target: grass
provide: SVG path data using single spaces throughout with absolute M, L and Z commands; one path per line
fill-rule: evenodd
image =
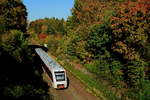
M 109 90 L 102 84 L 97 80 L 92 78 L 93 77 L 89 76 L 82 72 L 76 69 L 71 65 L 67 63 L 63 63 L 64 67 L 69 71 L 75 75 L 84 85 L 85 83 L 85 87 L 86 86 L 88 90 L 94 94 L 102 100 L 120 100 L 118 97 Z

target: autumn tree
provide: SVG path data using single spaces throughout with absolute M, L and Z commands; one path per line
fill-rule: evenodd
M 2 34 L 3 31 L 7 31 L 13 29 L 21 30 L 22 32 L 26 32 L 27 20 L 27 15 L 26 8 L 22 2 L 21 0 L 0 0 L 0 21 L 1 26 L 0 28 Z
M 61 35 L 66 33 L 65 24 L 65 20 L 64 19 L 50 18 L 46 18 L 42 19 L 39 19 L 31 22 L 29 26 L 29 32 L 37 34 L 42 34 L 40 33 L 49 34 L 61 34 Z
M 126 76 L 127 74 L 127 82 L 132 86 L 136 86 L 140 84 L 140 82 L 139 82 L 144 76 L 143 71 L 144 73 L 144 68 L 148 68 L 147 65 L 142 63 L 149 63 L 146 61 L 150 58 L 146 58 L 148 53 L 148 51 L 147 51 L 150 41 L 149 43 L 150 28 L 149 30 L 150 24 L 149 25 L 150 19 L 150 2 L 147 0 L 138 0 L 136 1 L 130 1 L 123 3 L 122 4 L 118 9 L 115 16 L 112 17 L 112 23 L 111 27 L 113 30 L 113 39 L 112 50 L 117 53 L 122 55 L 123 59 L 127 62 L 127 65 L 125 69 L 127 71 Z
M 118 11 L 117 12 L 116 16 L 112 17 L 112 25 L 114 41 L 115 43 L 113 47 L 112 47 L 114 51 L 115 51 L 124 55 L 124 58 L 130 60 L 136 59 L 140 59 L 142 53 L 143 53 L 142 51 L 149 42 L 149 19 L 150 21 L 149 17 L 150 13 L 149 14 L 150 5 L 147 0 L 138 0 L 138 2 L 132 2 L 130 1 L 126 3 L 122 4 L 122 6 L 120 6 Z
M 0 97 L 4 99 L 10 100 L 12 99 L 17 100 L 15 99 L 22 100 L 27 99 L 46 100 L 52 99 L 50 95 L 49 96 L 48 88 L 47 84 L 43 81 L 41 71 L 41 64 L 36 62 L 39 62 L 33 51 L 29 48 L 29 44 L 27 39 L 24 34 L 26 31 L 26 17 L 27 15 L 26 8 L 22 2 L 21 0 L 0 0 L 0 60 L 1 64 L 0 69 Z M 3 33 L 7 33 L 8 34 L 3 34 Z

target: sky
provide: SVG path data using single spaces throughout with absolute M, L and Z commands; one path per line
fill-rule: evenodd
M 61 19 L 62 18 L 67 19 L 67 17 L 71 15 L 71 8 L 73 8 L 73 6 L 74 0 L 23 0 L 23 2 L 27 9 L 28 15 L 28 20 L 31 21 L 38 19 L 45 18 L 45 17 L 50 18 L 54 17 L 57 18 Z

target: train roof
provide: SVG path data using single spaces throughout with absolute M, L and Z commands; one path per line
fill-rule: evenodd
M 36 52 L 44 63 L 51 71 L 64 71 L 65 69 L 54 60 L 42 49 L 40 48 L 36 48 L 35 50 Z

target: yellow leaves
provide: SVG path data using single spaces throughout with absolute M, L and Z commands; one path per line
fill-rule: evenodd
M 134 29 L 130 30 L 129 29 L 130 34 L 129 38 L 130 38 L 131 41 L 132 39 L 132 43 L 137 43 L 141 41 L 141 42 L 146 43 L 148 39 L 148 34 L 144 32 L 147 30 L 148 30 L 148 25 L 147 27 L 146 23 L 140 23 L 138 22 L 136 26 L 137 28 L 131 27 Z
M 85 48 L 86 44 L 86 41 L 83 41 L 83 40 L 79 42 L 78 43 L 75 49 L 76 49 L 76 53 L 79 54 L 82 59 L 86 59 L 86 57 L 90 57 L 91 56 L 89 52 L 87 52 Z
M 113 51 L 117 52 L 121 54 L 123 54 L 127 53 L 127 45 L 121 41 L 120 41 L 116 43 L 114 43 L 116 44 L 112 47 Z
M 118 35 L 122 33 L 122 29 L 115 29 L 117 30 L 113 30 L 113 33 L 116 35 Z
M 123 55 L 123 58 L 129 60 L 136 60 L 140 59 L 140 55 L 134 48 L 130 47 L 125 43 L 121 41 L 118 42 L 114 44 L 116 45 L 112 46 L 112 50 L 115 52 L 117 52 Z
M 100 23 L 104 21 L 105 20 L 107 19 L 105 18 L 111 16 L 112 12 L 110 15 L 110 11 L 111 13 L 113 9 L 114 9 L 112 5 L 114 5 L 110 2 L 101 2 L 98 0 L 79 0 L 78 5 L 80 7 L 74 7 L 73 10 L 73 15 L 75 15 L 74 18 L 75 22 L 80 23 L 78 24 L 83 24 L 90 25 L 94 23 Z
M 113 51 L 117 52 L 121 54 L 122 54 L 123 58 L 129 60 L 135 60 L 140 59 L 141 54 L 140 48 L 142 48 L 141 45 L 145 45 L 148 41 L 148 37 L 149 25 L 148 21 L 149 19 L 149 12 L 147 12 L 150 6 L 150 4 L 146 3 L 148 2 L 143 0 L 139 0 L 135 2 L 130 1 L 128 2 L 122 3 L 122 5 L 118 6 L 118 9 L 116 9 L 116 14 L 115 16 L 111 18 L 111 22 L 112 34 L 115 42 L 112 47 Z
M 111 20 L 114 21 L 119 20 L 119 18 L 114 16 L 112 16 Z
M 121 20 L 125 23 L 129 22 L 129 19 L 127 18 L 122 18 Z
M 48 28 L 48 26 L 46 25 L 42 25 L 41 28 L 41 29 L 44 33 Z
M 148 36 L 144 34 L 144 29 L 138 29 L 136 33 L 136 34 L 133 35 L 133 40 L 136 42 L 141 41 L 146 42 L 148 38 Z
M 133 48 L 128 48 L 128 50 L 126 54 L 124 56 L 125 59 L 132 60 L 139 60 L 140 58 L 140 54 Z

